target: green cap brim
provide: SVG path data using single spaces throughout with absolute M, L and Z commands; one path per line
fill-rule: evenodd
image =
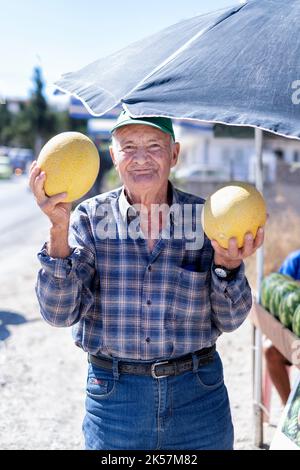
M 137 119 L 139 118 L 132 118 L 128 117 L 127 119 L 118 120 L 115 126 L 111 130 L 111 134 L 117 129 L 124 126 L 138 124 L 143 125 L 147 125 L 158 129 L 165 133 L 167 133 L 172 136 L 172 137 L 175 142 L 175 136 L 172 124 L 172 121 L 168 118 L 155 117 L 151 117 L 147 118 L 148 117 Z M 164 122 L 168 123 L 168 127 L 164 125 Z

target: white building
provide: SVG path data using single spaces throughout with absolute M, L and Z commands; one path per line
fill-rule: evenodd
M 189 121 L 175 121 L 175 129 L 176 137 L 181 143 L 181 157 L 177 169 L 179 176 L 187 166 L 195 171 L 198 169 L 203 171 L 204 179 L 207 179 L 208 169 L 212 176 L 214 173 L 219 180 L 227 180 L 231 179 L 255 182 L 255 147 L 254 138 L 218 137 L 214 137 L 214 124 L 206 124 Z M 267 135 L 264 139 L 264 146 L 263 157 L 265 182 L 270 183 L 276 181 L 276 172 L 278 157 L 287 163 L 300 162 L 300 141 L 276 136 L 270 137 Z

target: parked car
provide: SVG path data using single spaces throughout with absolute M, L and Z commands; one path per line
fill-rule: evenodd
M 8 156 L 4 155 L 0 155 L 0 179 L 9 179 L 11 178 L 13 174 L 13 170 L 11 164 L 10 159 Z
M 174 171 L 174 176 L 176 180 L 181 180 L 191 182 L 215 182 L 228 181 L 228 177 L 229 177 L 228 173 L 220 168 L 211 167 L 205 166 L 200 166 L 196 165 L 198 166 L 184 167 L 180 168 Z
M 13 169 L 14 174 L 20 174 L 28 172 L 28 167 L 33 159 L 33 152 L 31 149 L 15 148 L 11 148 L 9 152 L 9 155 Z

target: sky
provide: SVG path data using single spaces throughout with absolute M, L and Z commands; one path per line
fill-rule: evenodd
M 46 93 L 49 98 L 54 92 L 53 82 L 64 73 L 74 71 L 96 60 L 120 49 L 134 41 L 141 39 L 183 19 L 207 12 L 238 4 L 240 0 L 151 0 L 147 2 L 143 0 L 32 0 L 0 0 L 0 22 L 1 28 L 0 51 L 0 98 L 28 96 L 32 87 L 32 73 L 34 65 L 41 65 L 47 86 Z

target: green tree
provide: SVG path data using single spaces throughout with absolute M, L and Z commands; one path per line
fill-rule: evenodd
M 75 131 L 85 133 L 87 132 L 87 120 L 72 119 L 69 115 L 68 111 L 55 111 L 49 105 L 44 94 L 44 82 L 41 68 L 37 66 L 33 72 L 33 87 L 28 100 L 20 104 L 20 109 L 18 113 L 14 113 L 10 112 L 6 104 L 0 104 L 0 145 L 30 148 L 34 150 L 35 158 L 37 158 L 41 148 L 45 142 L 58 133 L 68 131 Z
M 12 115 L 10 120 L 4 128 L 1 140 L 5 137 L 7 145 L 30 148 L 34 150 L 35 156 L 38 156 L 40 150 L 46 140 L 55 135 L 58 125 L 58 113 L 54 112 L 49 106 L 44 95 L 44 81 L 42 75 L 42 71 L 40 67 L 35 67 L 33 74 L 33 88 L 27 101 L 20 104 L 20 109 L 18 113 Z
M 9 110 L 6 103 L 2 103 L 4 104 L 0 104 L 0 145 L 3 145 L 8 146 L 10 143 L 12 135 L 12 121 L 13 117 L 11 112 Z
M 25 108 L 25 118 L 30 122 L 33 135 L 33 146 L 35 155 L 38 155 L 43 144 L 48 137 L 55 132 L 55 117 L 49 108 L 44 94 L 44 83 L 42 75 L 42 71 L 40 67 L 36 66 L 34 69 L 33 78 L 33 83 L 34 87 L 31 93 L 29 102 Z
M 58 112 L 55 113 L 55 134 L 62 132 L 73 131 L 80 132 L 86 135 L 87 131 L 87 120 L 85 119 L 75 119 L 70 117 L 69 112 L 67 109 L 66 111 L 62 111 Z

